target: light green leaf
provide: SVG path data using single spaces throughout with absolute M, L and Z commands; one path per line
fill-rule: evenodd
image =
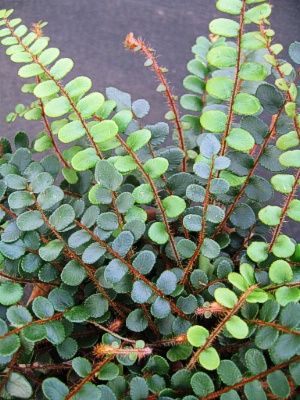
M 237 304 L 238 300 L 238 299 L 235 293 L 232 291 L 226 288 L 217 288 L 214 293 L 214 296 L 217 302 L 227 308 L 232 308 Z
M 93 92 L 82 98 L 81 98 L 77 104 L 77 108 L 79 112 L 83 117 L 84 118 L 88 118 L 94 114 L 101 106 L 104 102 L 104 97 L 102 93 L 97 92 Z
M 265 224 L 269 226 L 275 226 L 279 224 L 282 212 L 281 207 L 268 205 L 260 210 L 258 214 L 259 219 Z
M 300 142 L 296 131 L 292 131 L 290 132 L 280 136 L 277 140 L 276 143 L 277 148 L 283 151 L 287 150 L 290 148 L 298 146 Z
M 265 261 L 268 257 L 268 244 L 264 242 L 252 242 L 247 249 L 247 254 L 250 258 L 252 260 L 255 262 L 259 263 Z
M 201 347 L 206 341 L 209 336 L 209 331 L 205 328 L 201 326 L 197 325 L 190 327 L 187 332 L 187 337 L 188 341 L 192 346 L 197 347 Z
M 268 18 L 271 14 L 272 9 L 271 8 L 270 4 L 263 4 L 258 6 L 257 6 L 250 9 L 245 13 L 245 22 L 249 24 L 250 23 L 254 23 L 258 24 L 262 21 Z
M 45 106 L 45 112 L 47 116 L 55 118 L 55 117 L 59 117 L 69 112 L 70 108 L 70 104 L 67 98 L 62 96 L 57 98 L 56 98 L 49 101 Z
M 279 258 L 287 258 L 293 255 L 293 254 L 295 250 L 295 245 L 293 241 L 286 235 L 285 235 L 280 234 L 277 238 L 273 246 L 272 251 L 275 256 Z
M 240 0 L 218 0 L 216 6 L 217 9 L 222 12 L 228 13 L 234 15 L 239 15 L 241 11 L 242 5 L 242 1 Z
M 291 281 L 293 277 L 293 273 L 292 269 L 287 261 L 283 260 L 275 260 L 271 265 L 269 269 L 269 276 L 272 282 L 280 284 L 282 283 Z
M 85 130 L 80 121 L 76 120 L 70 122 L 66 124 L 61 128 L 59 129 L 58 133 L 58 137 L 61 142 L 65 143 L 69 143 L 78 139 L 82 137 L 86 134 Z
M 132 193 L 134 199 L 136 203 L 141 204 L 146 204 L 151 203 L 154 197 L 151 187 L 149 184 L 141 184 L 141 185 L 135 188 Z
M 242 63 L 241 68 L 239 74 L 239 78 L 243 80 L 250 81 L 261 81 L 265 80 L 268 75 L 268 71 L 265 66 L 256 62 L 247 62 L 243 64 Z
M 300 222 L 300 200 L 296 199 L 293 199 L 290 203 L 289 207 L 288 208 L 287 213 L 288 217 L 294 220 L 295 221 Z
M 214 347 L 208 347 L 208 348 L 201 352 L 198 360 L 201 366 L 207 370 L 214 370 L 218 368 L 220 364 L 220 359 L 219 355 L 217 351 Z
M 186 207 L 186 204 L 184 200 L 178 196 L 172 195 L 169 196 L 162 200 L 162 203 L 167 215 L 167 217 L 171 218 L 175 218 L 179 216 L 179 215 L 183 213 Z
M 147 160 L 145 164 L 144 163 L 144 168 L 145 172 L 149 174 L 151 178 L 155 179 L 158 178 L 166 172 L 168 168 L 169 164 L 168 160 L 164 158 L 160 157 L 155 157 L 157 158 Z
M 210 111 L 206 111 L 202 114 L 200 118 L 200 122 L 203 128 L 207 129 L 209 131 L 216 133 L 220 133 L 224 131 L 226 126 L 227 118 L 226 114 L 218 110 L 208 110 Z
M 233 88 L 233 80 L 229 78 L 225 77 L 216 77 L 209 79 L 206 84 L 206 89 L 209 94 L 214 97 L 218 99 L 224 100 L 228 100 L 230 98 Z
M 148 143 L 151 138 L 151 131 L 147 129 L 142 129 L 131 133 L 128 138 L 126 142 L 129 147 L 134 151 L 136 151 L 140 149 Z
M 261 106 L 259 100 L 254 96 L 246 93 L 238 93 L 235 99 L 233 107 L 234 112 L 240 115 L 251 115 L 256 114 L 259 110 L 260 112 Z
M 150 227 L 148 233 L 150 239 L 156 243 L 160 244 L 164 244 L 169 240 L 169 236 L 166 230 L 164 223 L 160 222 L 154 222 Z
M 83 150 L 82 150 L 75 154 L 71 161 L 72 167 L 77 171 L 85 171 L 89 169 L 94 167 L 99 159 L 99 158 L 96 153 L 95 149 L 91 148 L 87 148 Z
M 39 83 L 35 88 L 34 91 L 34 95 L 39 98 L 41 98 L 51 96 L 59 92 L 59 88 L 56 84 L 56 83 L 50 80 Z
M 282 193 L 286 194 L 291 192 L 293 188 L 294 182 L 295 184 L 295 179 L 293 175 L 285 174 L 276 174 L 278 175 L 274 175 L 271 179 L 271 183 L 275 190 L 281 193 Z
M 225 325 L 226 328 L 233 337 L 237 339 L 242 339 L 246 338 L 249 333 L 249 329 L 247 324 L 239 317 L 235 315 L 230 318 L 230 319 Z
M 212 33 L 216 35 L 227 37 L 235 37 L 238 35 L 239 29 L 239 24 L 235 21 L 230 19 L 224 18 L 217 18 L 219 19 L 215 19 L 209 24 L 209 28 Z
M 255 141 L 251 134 L 245 130 L 240 128 L 233 128 L 228 136 L 226 140 L 227 144 L 232 148 L 239 151 L 248 153 L 253 147 L 255 145 Z
M 291 167 L 300 168 L 300 150 L 292 150 L 282 153 L 279 157 L 279 161 L 283 166 L 287 167 Z
M 208 52 L 207 56 L 207 60 L 209 64 L 218 68 L 225 68 L 235 66 L 237 57 L 237 51 L 235 48 L 227 46 L 218 46 L 213 48 Z
M 63 58 L 59 60 L 58 60 L 50 70 L 51 75 L 57 80 L 60 80 L 66 76 L 72 69 L 74 65 L 74 62 L 69 58 Z M 43 55 L 39 56 L 42 57 L 42 56 Z
M 35 210 L 33 211 L 27 211 L 19 215 L 16 222 L 18 227 L 21 231 L 32 231 L 36 230 L 42 226 L 43 226 L 44 222 L 44 221 L 40 212 Z
M 71 98 L 82 96 L 87 92 L 89 91 L 92 86 L 92 81 L 88 78 L 84 76 L 79 76 L 67 83 L 65 87 L 65 90 Z

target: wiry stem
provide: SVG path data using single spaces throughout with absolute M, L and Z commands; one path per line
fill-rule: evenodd
M 151 61 L 151 67 L 155 73 L 158 79 L 164 87 L 164 93 L 168 104 L 170 108 L 174 115 L 174 122 L 178 136 L 179 142 L 180 147 L 184 154 L 182 169 L 185 173 L 187 167 L 186 162 L 186 149 L 183 130 L 176 102 L 172 93 L 169 85 L 164 75 L 163 69 L 159 66 L 153 50 L 154 49 L 149 48 L 142 39 L 134 37 L 133 33 L 129 33 L 126 37 L 124 43 L 125 47 L 131 50 L 141 50 L 144 54 L 147 60 Z
M 186 285 L 188 279 L 190 274 L 192 271 L 194 264 L 200 253 L 205 237 L 206 224 L 207 212 L 210 201 L 210 190 L 211 182 L 213 178 L 214 162 L 213 158 L 212 161 L 210 170 L 210 173 L 207 182 L 205 196 L 203 203 L 202 219 L 201 224 L 201 228 L 198 237 L 196 250 L 195 250 L 186 267 L 181 281 L 183 285 Z
M 178 265 L 182 267 L 181 261 L 176 246 L 175 240 L 172 233 L 168 220 L 167 216 L 165 211 L 157 189 L 153 179 L 150 176 L 145 170 L 142 163 L 139 158 L 131 149 L 121 137 L 120 135 L 116 136 L 124 148 L 130 155 L 134 160 L 145 179 L 149 184 L 151 188 L 157 205 L 159 209 L 165 226 L 167 231 L 172 249 Z
M 102 357 L 108 355 L 112 355 L 116 356 L 120 355 L 127 356 L 133 354 L 137 354 L 138 358 L 142 358 L 148 356 L 152 354 L 152 349 L 149 347 L 140 348 L 126 347 L 114 347 L 113 345 L 105 344 L 101 343 L 96 345 L 93 350 L 93 354 L 97 357 Z
M 117 338 L 125 342 L 132 343 L 130 344 L 135 344 L 136 342 L 136 340 L 131 339 L 124 337 L 120 335 L 119 335 L 108 328 L 99 323 L 98 323 L 95 321 L 89 320 L 88 322 L 93 325 L 99 329 L 104 331 Z
M 51 317 L 43 319 L 38 320 L 34 320 L 26 324 L 9 331 L 4 334 L 5 335 L 0 336 L 0 339 L 2 339 L 11 335 L 20 333 L 22 330 L 28 327 L 35 325 L 43 325 L 51 321 L 55 321 L 60 319 L 63 317 L 63 313 L 61 312 L 56 314 L 55 314 Z
M 296 335 L 296 336 L 300 336 L 300 331 L 295 330 L 285 326 L 278 324 L 274 322 L 270 322 L 261 320 L 254 319 L 256 320 L 249 320 L 247 321 L 248 323 L 263 327 L 266 326 L 274 328 L 274 329 L 284 333 Z
M 228 386 L 224 388 L 214 392 L 204 397 L 201 397 L 201 400 L 210 400 L 219 398 L 222 394 L 226 393 L 232 390 L 238 390 L 242 388 L 248 383 L 258 380 L 259 381 L 261 380 L 271 373 L 277 371 L 277 370 L 281 370 L 287 367 L 291 364 L 300 361 L 300 356 L 295 356 L 289 360 L 280 364 L 278 364 L 261 373 L 245 378 L 239 382 L 231 386 Z
M 59 240 L 64 244 L 66 254 L 69 258 L 74 259 L 83 267 L 92 283 L 108 302 L 111 306 L 120 316 L 124 317 L 125 315 L 107 293 L 105 289 L 101 286 L 94 274 L 94 271 L 85 263 L 83 261 L 76 253 L 69 248 L 67 244 L 63 238 L 56 229 L 52 226 L 47 217 L 38 203 L 36 203 L 36 209 L 40 212 L 43 219 L 46 225 L 55 236 Z
M 20 356 L 20 350 L 13 355 L 13 356 L 7 367 L 6 366 L 7 370 L 5 374 L 0 383 L 0 394 L 1 396 L 2 392 L 6 385 L 13 371 L 14 367 L 18 361 L 18 360 Z
M 277 61 L 275 53 L 272 50 L 270 45 L 270 41 L 266 35 L 265 31 L 264 26 L 262 23 L 260 26 L 260 31 L 266 42 L 266 46 L 269 53 L 274 59 L 276 63 L 275 68 L 277 72 L 282 79 L 286 79 L 284 74 L 281 70 L 279 62 Z M 298 122 L 297 116 L 296 116 L 294 117 L 293 118 L 293 123 L 297 134 L 300 141 L 300 128 Z M 287 98 L 289 102 L 292 102 L 293 100 L 289 90 L 287 90 Z
M 73 398 L 81 389 L 84 385 L 94 379 L 96 374 L 107 364 L 114 359 L 114 356 L 111 356 L 107 358 L 98 363 L 96 363 L 91 372 L 83 379 L 77 384 L 73 387 L 69 393 L 65 398 L 65 400 L 69 400 Z
M 125 265 L 126 265 L 130 273 L 136 278 L 143 281 L 147 286 L 151 288 L 152 291 L 160 297 L 166 300 L 169 304 L 174 313 L 185 319 L 189 319 L 176 305 L 173 301 L 169 298 L 153 283 L 144 275 L 139 272 L 131 263 L 121 256 L 115 251 L 104 241 L 103 241 L 97 236 L 87 227 L 80 222 L 75 220 L 76 225 L 82 229 L 89 233 L 93 240 L 98 243 L 108 251 L 112 256 L 120 261 Z
M 252 167 L 248 173 L 239 191 L 235 197 L 233 201 L 226 211 L 223 221 L 219 225 L 213 235 L 214 239 L 224 228 L 231 215 L 239 201 L 243 196 L 245 191 L 248 186 L 250 180 L 259 164 L 259 162 L 275 131 L 277 123 L 281 114 L 283 110 L 283 106 L 273 118 L 270 126 L 269 133 L 266 137 L 257 155 Z
M 235 306 L 231 309 L 229 309 L 225 316 L 221 320 L 217 326 L 212 331 L 204 344 L 195 352 L 187 366 L 188 369 L 193 369 L 201 353 L 209 347 L 211 346 L 214 341 L 222 331 L 225 325 L 230 319 L 233 316 L 238 312 L 245 302 L 247 298 L 250 294 L 258 286 L 254 285 L 246 290 L 240 297 L 238 301 Z
M 269 251 L 271 252 L 282 229 L 291 201 L 294 199 L 299 184 L 300 174 L 300 169 L 298 169 L 298 171 L 295 177 L 295 181 L 293 185 L 292 190 L 287 197 L 282 208 L 279 224 L 276 227 L 273 233 L 269 246 Z
M 242 0 L 242 7 L 240 15 L 240 25 L 238 33 L 237 42 L 237 60 L 236 64 L 234 82 L 233 89 L 229 103 L 229 109 L 227 121 L 224 133 L 222 137 L 220 155 L 223 156 L 226 151 L 226 140 L 230 132 L 233 120 L 234 114 L 233 110 L 234 104 L 235 99 L 239 91 L 240 86 L 241 82 L 239 76 L 242 58 L 242 49 L 241 44 L 244 27 L 246 7 L 246 0 Z
M 18 42 L 28 54 L 30 54 L 34 63 L 40 66 L 43 71 L 48 78 L 54 82 L 59 89 L 61 93 L 68 101 L 72 109 L 78 118 L 85 131 L 88 138 L 91 144 L 99 158 L 103 159 L 103 156 L 100 150 L 96 144 L 90 132 L 86 122 L 77 108 L 76 105 L 61 83 L 52 75 L 49 69 L 40 62 L 38 56 L 32 53 L 29 47 L 23 43 L 22 39 L 17 35 L 16 35 L 7 18 L 5 18 L 6 26 L 10 30 L 11 34 Z
M 57 145 L 50 125 L 47 117 L 45 113 L 44 104 L 42 100 L 40 98 L 39 103 L 40 105 L 42 118 L 44 123 L 45 129 L 50 139 L 55 152 L 62 165 L 66 168 L 70 167 L 68 163 L 64 158 L 60 150 Z M 39 77 L 38 76 L 37 81 L 39 84 L 41 81 Z

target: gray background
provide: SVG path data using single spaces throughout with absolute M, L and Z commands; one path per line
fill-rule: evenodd
M 166 109 L 163 96 L 155 91 L 157 85 L 151 71 L 143 66 L 144 59 L 141 54 L 134 54 L 124 49 L 122 43 L 126 34 L 131 31 L 141 36 L 156 49 L 161 64 L 169 68 L 168 78 L 172 85 L 176 94 L 182 94 L 182 80 L 187 73 L 185 64 L 193 57 L 190 50 L 197 36 L 208 34 L 208 25 L 211 19 L 221 15 L 215 8 L 215 0 L 14 0 L 0 0 L 0 8 L 15 8 L 15 16 L 20 16 L 27 25 L 42 19 L 50 22 L 44 31 L 51 39 L 51 46 L 58 47 L 63 57 L 71 57 L 75 62 L 74 74 L 86 75 L 92 78 L 95 90 L 103 91 L 107 86 L 114 86 L 131 93 L 134 99 L 143 97 L 151 102 L 151 111 L 149 118 L 153 123 L 162 119 Z M 6 114 L 11 111 L 18 102 L 26 102 L 31 100 L 19 91 L 23 79 L 16 78 L 17 68 L 5 55 L 2 47 L 0 51 L 0 75 L 1 79 L 0 112 L 0 136 L 10 136 L 20 129 L 30 132 L 31 136 L 40 129 L 39 124 L 20 120 L 9 126 L 4 122 Z M 277 34 L 277 41 L 285 45 L 295 40 L 300 40 L 300 0 L 273 0 L 274 8 L 271 22 Z

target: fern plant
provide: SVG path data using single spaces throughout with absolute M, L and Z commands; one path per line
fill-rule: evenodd
M 104 94 L 92 90 L 92 81 L 84 76 L 67 79 L 74 61 L 61 57 L 58 48 L 49 46 L 49 38 L 44 35 L 42 20 L 30 30 L 8 10 L 0 10 L 1 42 L 12 62 L 21 64 L 18 74 L 23 81 L 22 92 L 27 93 L 28 103 L 19 105 L 6 117 L 10 123 L 20 118 L 36 121 L 41 130 L 32 144 L 25 133 L 18 132 L 12 144 L 7 138 L 1 138 L 0 189 L 1 198 L 0 341 L 0 391 L 2 399 L 189 400 L 294 399 L 300 387 L 300 244 L 288 234 L 284 222 L 300 221 L 300 200 L 296 198 L 300 174 L 300 128 L 298 87 L 299 69 L 281 58 L 282 47 L 275 39 L 269 23 L 271 4 L 262 0 L 217 0 L 216 7 L 223 15 L 209 23 L 210 38 L 199 37 L 192 49 L 194 56 L 187 66 L 189 74 L 182 83 L 188 92 L 180 98 L 180 105 L 190 113 L 182 116 L 166 76 L 167 70 L 158 63 L 154 50 L 130 32 L 125 39 L 125 48 L 142 55 L 159 82 L 157 90 L 165 96 L 169 109 L 165 121 L 146 126 L 142 120 L 149 113 L 149 103 L 143 99 L 132 101 L 130 95 L 112 87 Z M 291 63 L 300 65 L 300 43 L 295 42 L 289 48 Z M 165 145 L 171 130 L 173 144 Z

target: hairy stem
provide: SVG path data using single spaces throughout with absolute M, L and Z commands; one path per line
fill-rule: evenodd
M 247 322 L 258 326 L 262 326 L 262 327 L 266 326 L 274 328 L 274 329 L 284 333 L 291 334 L 298 336 L 300 336 L 300 331 L 298 331 L 276 323 L 274 322 L 270 322 L 254 319 L 256 320 L 248 320 Z
M 152 69 L 156 75 L 158 79 L 165 89 L 164 92 L 167 102 L 171 110 L 174 115 L 174 122 L 178 137 L 180 147 L 184 154 L 182 169 L 185 173 L 187 166 L 186 153 L 186 149 L 183 130 L 181 122 L 179 113 L 176 102 L 166 78 L 165 77 L 162 67 L 159 66 L 155 55 L 153 49 L 149 48 L 142 39 L 134 37 L 133 33 L 129 33 L 126 37 L 124 43 L 125 47 L 131 50 L 138 50 L 142 51 L 145 56 L 147 60 L 150 60 Z
M 107 293 L 105 289 L 101 286 L 99 282 L 95 276 L 94 271 L 85 263 L 83 261 L 75 252 L 71 250 L 63 238 L 59 233 L 50 223 L 47 217 L 37 202 L 36 204 L 36 209 L 40 212 L 43 219 L 46 225 L 58 240 L 60 240 L 64 245 L 66 255 L 70 258 L 75 260 L 83 267 L 87 274 L 90 280 L 94 285 L 97 289 L 109 303 L 114 310 L 122 317 L 126 316 L 125 315 Z
M 98 243 L 108 251 L 112 256 L 120 261 L 125 265 L 126 265 L 130 273 L 136 278 L 143 281 L 147 286 L 151 288 L 152 291 L 160 297 L 169 302 L 170 306 L 174 313 L 185 319 L 189 319 L 176 305 L 173 301 L 169 298 L 153 283 L 144 275 L 139 272 L 131 263 L 121 256 L 115 251 L 104 241 L 103 241 L 97 236 L 87 227 L 80 222 L 75 220 L 76 225 L 82 229 L 89 233 L 93 240 Z
M 205 197 L 203 203 L 203 209 L 202 214 L 201 229 L 198 236 L 197 245 L 196 249 L 194 253 L 190 259 L 186 267 L 181 281 L 183 285 L 186 285 L 190 274 L 192 271 L 194 264 L 200 253 L 205 237 L 206 223 L 207 213 L 208 207 L 210 203 L 210 190 L 211 182 L 213 178 L 214 160 L 212 160 L 209 177 L 208 178 L 205 194 Z
M 289 360 L 280 364 L 278 364 L 261 373 L 245 378 L 239 382 L 231 386 L 228 386 L 224 388 L 214 392 L 204 397 L 201 397 L 201 400 L 210 400 L 219 398 L 222 394 L 226 393 L 232 390 L 238 390 L 242 388 L 248 383 L 258 380 L 259 381 L 264 378 L 271 373 L 278 370 L 281 370 L 287 367 L 291 364 L 300 361 L 300 356 L 295 356 Z
M 291 202 L 294 198 L 296 194 L 299 182 L 300 176 L 300 170 L 299 168 L 295 177 L 295 181 L 293 185 L 292 190 L 287 197 L 282 208 L 279 224 L 276 227 L 273 233 L 269 246 L 269 252 L 271 252 L 276 241 L 281 232 L 287 213 Z
M 236 64 L 234 82 L 233 89 L 229 103 L 229 109 L 226 127 L 225 126 L 225 131 L 222 137 L 220 153 L 221 157 L 225 154 L 226 150 L 226 140 L 230 132 L 234 116 L 233 108 L 235 99 L 239 91 L 241 82 L 239 78 L 240 69 L 242 60 L 242 49 L 241 44 L 244 27 L 246 7 L 246 0 L 242 0 L 242 7 L 240 15 L 240 25 L 238 33 L 237 42 L 237 60 Z
M 233 201 L 226 211 L 224 218 L 213 234 L 214 239 L 224 228 L 231 215 L 239 201 L 242 197 L 248 185 L 250 180 L 259 164 L 259 162 L 264 152 L 272 138 L 276 128 L 277 123 L 282 112 L 284 107 L 282 107 L 279 111 L 273 118 L 270 126 L 269 133 L 266 137 L 258 153 L 251 169 L 245 179 L 243 183 Z
M 193 369 L 201 353 L 209 347 L 210 347 L 215 340 L 222 331 L 225 325 L 230 319 L 233 316 L 238 312 L 245 302 L 247 298 L 253 290 L 255 290 L 257 286 L 253 285 L 246 290 L 240 297 L 236 304 L 233 308 L 228 310 L 228 312 L 221 320 L 218 324 L 213 330 L 210 334 L 206 341 L 194 354 L 189 362 L 187 366 L 188 369 Z
M 124 148 L 128 153 L 134 160 L 145 179 L 149 184 L 152 190 L 157 205 L 159 209 L 165 226 L 167 231 L 172 249 L 178 265 L 182 267 L 181 261 L 176 246 L 175 240 L 170 227 L 167 216 L 154 181 L 145 170 L 142 163 L 139 158 L 131 149 L 121 137 L 122 136 L 118 135 L 118 139 Z
M 81 389 L 84 385 L 94 379 L 95 375 L 107 364 L 114 359 L 114 356 L 111 356 L 107 358 L 98 363 L 96 363 L 91 372 L 83 379 L 77 384 L 71 390 L 65 398 L 65 400 L 69 400 L 73 398 Z

